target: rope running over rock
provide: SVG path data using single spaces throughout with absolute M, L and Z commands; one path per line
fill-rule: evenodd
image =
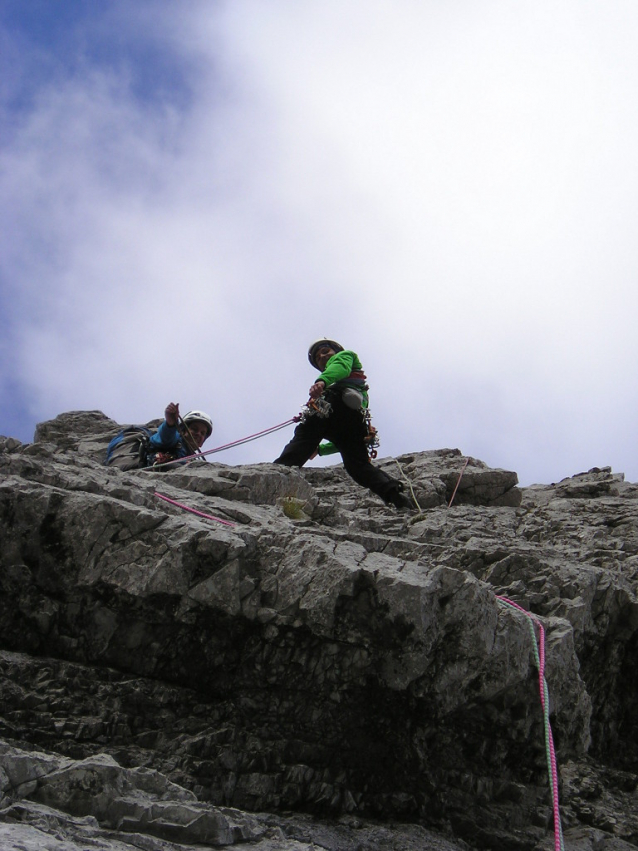
M 516 603 L 503 596 L 496 595 L 496 599 L 502 605 L 522 613 L 527 618 L 531 633 L 535 660 L 539 674 L 540 699 L 543 713 L 548 774 L 553 807 L 554 829 L 554 851 L 564 851 L 564 847 L 559 804 L 557 762 L 549 715 L 549 693 L 545 675 L 545 634 L 541 621 Z M 212 454 L 234 446 L 243 444 L 279 430 L 295 422 L 295 417 L 286 422 L 241 439 L 205 452 L 179 459 L 189 463 L 205 455 Z M 155 496 L 175 506 L 201 517 L 215 521 L 233 528 L 236 524 L 189 507 L 158 492 L 154 492 Z M 448 504 L 448 508 L 452 505 L 455 495 L 468 462 L 467 458 L 461 470 L 453 494 Z M 421 510 L 415 495 L 410 481 L 397 461 L 398 466 L 408 483 L 416 506 Z M 539 636 L 535 635 L 534 624 L 538 628 Z
M 234 527 L 236 524 L 209 514 L 202 512 L 170 498 L 158 492 L 154 492 L 154 496 L 155 496 L 173 505 L 203 518 L 213 520 L 227 526 Z
M 554 824 L 554 845 L 555 851 L 564 851 L 563 837 L 560 816 L 557 765 L 549 714 L 549 695 L 548 688 L 544 673 L 545 667 L 545 635 L 543 626 L 539 619 L 508 598 L 497 595 L 497 599 L 501 604 L 524 614 L 528 620 L 533 642 L 534 655 L 539 674 L 540 700 L 543 711 L 546 751 L 550 789 L 552 797 Z M 538 639 L 534 630 L 534 624 L 538 629 L 539 634 Z

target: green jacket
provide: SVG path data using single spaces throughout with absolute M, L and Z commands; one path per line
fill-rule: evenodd
M 343 350 L 332 356 L 328 361 L 324 370 L 315 381 L 323 381 L 327 388 L 337 383 L 343 387 L 352 387 L 360 392 L 363 397 L 363 407 L 368 408 L 368 400 L 366 380 L 362 370 L 362 365 L 356 353 L 349 350 Z
M 327 389 L 335 384 L 341 387 L 352 387 L 361 393 L 363 399 L 362 408 L 367 408 L 369 403 L 365 376 L 362 371 L 362 365 L 356 353 L 350 350 L 344 350 L 335 354 L 329 359 L 323 372 L 317 377 L 316 381 L 323 381 Z M 338 451 L 332 442 L 321 443 L 317 453 L 321 456 L 332 454 Z

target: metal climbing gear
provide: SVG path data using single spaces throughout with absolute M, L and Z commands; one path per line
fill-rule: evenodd
M 178 461 L 178 457 L 175 453 L 165 452 L 157 452 L 154 456 L 153 461 L 150 467 L 164 467 L 168 465 Z
M 318 399 L 310 399 L 307 404 L 303 407 L 298 419 L 302 423 L 306 422 L 309 417 L 316 416 L 320 418 L 327 418 L 332 412 L 332 406 L 328 400 L 320 396 Z
M 373 460 L 377 458 L 377 449 L 380 444 L 380 440 L 378 430 L 371 423 L 371 414 L 368 408 L 364 413 L 364 419 L 367 430 L 367 436 L 363 439 L 367 447 L 370 459 Z

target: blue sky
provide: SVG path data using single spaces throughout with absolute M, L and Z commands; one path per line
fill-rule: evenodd
M 357 351 L 368 374 L 374 423 L 381 433 L 381 455 L 448 447 L 518 473 L 522 483 L 549 482 L 603 464 L 637 481 L 636 426 L 638 164 L 638 7 L 628 2 L 441 2 L 294 0 L 214 2 L 0 0 L 0 234 L 0 395 L 0 433 L 31 441 L 36 423 L 68 410 L 98 409 L 122 424 L 159 417 L 168 400 L 210 411 L 216 425 L 210 446 L 225 443 L 289 419 L 304 403 L 314 374 L 305 355 L 309 341 L 326 335 Z M 217 457 L 229 464 L 271 460 L 289 435 L 282 432 Z

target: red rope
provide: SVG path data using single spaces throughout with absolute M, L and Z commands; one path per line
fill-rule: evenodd
M 455 496 L 461 480 L 463 474 L 469 462 L 469 458 L 466 458 L 465 462 L 462 468 L 452 495 L 450 500 L 448 504 L 448 508 L 451 506 Z
M 159 498 L 175 506 L 206 519 L 214 520 L 215 521 L 228 526 L 234 527 L 236 524 L 202 512 L 189 507 L 158 492 L 155 492 L 154 495 Z

